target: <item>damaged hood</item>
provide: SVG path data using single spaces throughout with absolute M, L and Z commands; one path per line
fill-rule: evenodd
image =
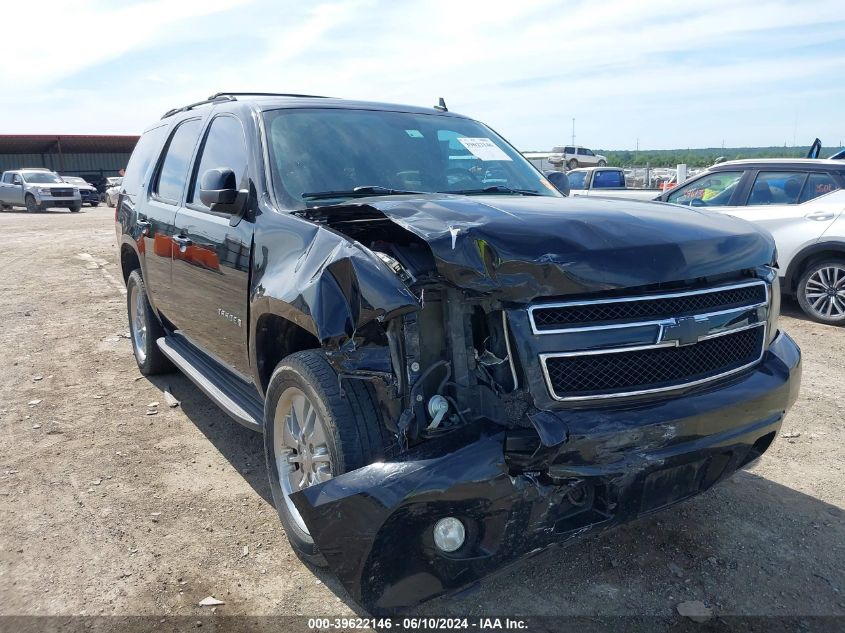
M 727 273 L 774 263 L 774 242 L 771 236 L 746 221 L 715 213 L 665 204 L 627 200 L 513 196 L 472 196 L 438 195 L 374 198 L 358 201 L 352 207 L 368 206 L 428 243 L 433 253 L 438 273 L 456 286 L 496 296 L 502 300 L 529 301 L 537 297 L 590 292 L 686 280 Z M 313 210 L 331 216 L 332 207 Z

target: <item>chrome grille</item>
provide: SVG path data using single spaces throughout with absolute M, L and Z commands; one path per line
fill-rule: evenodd
M 765 324 L 759 324 L 752 327 L 715 336 L 687 346 L 670 346 L 614 350 L 600 353 L 568 356 L 550 356 L 544 359 L 547 376 L 554 394 L 559 397 L 580 398 L 624 394 L 648 393 L 695 384 L 745 368 L 759 360 L 764 340 Z
M 536 305 L 527 308 L 539 360 L 549 394 L 554 400 L 563 401 L 621 397 L 666 391 L 700 384 L 739 372 L 759 362 L 765 350 L 769 295 L 768 283 L 758 279 L 697 290 Z

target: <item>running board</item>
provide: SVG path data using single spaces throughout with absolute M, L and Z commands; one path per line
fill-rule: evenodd
M 215 403 L 239 423 L 246 427 L 259 432 L 263 432 L 263 404 L 254 387 L 227 372 L 189 343 L 176 334 L 157 339 L 157 345 L 165 356 Z

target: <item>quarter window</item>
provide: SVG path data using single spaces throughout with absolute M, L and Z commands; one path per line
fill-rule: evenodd
M 760 172 L 755 179 L 748 201 L 748 206 L 797 204 L 807 175 L 805 172 Z
M 833 191 L 839 189 L 839 186 L 829 173 L 811 173 L 807 179 L 798 203 L 806 202 L 815 198 Z
M 228 168 L 234 172 L 239 189 L 243 188 L 247 178 L 248 164 L 243 128 L 239 120 L 230 116 L 218 116 L 212 121 L 206 136 L 197 167 L 194 172 L 192 189 L 188 201 L 200 206 L 205 207 L 200 200 L 200 190 L 202 176 L 207 170 L 217 168 Z
M 182 122 L 171 136 L 158 176 L 154 191 L 158 196 L 168 201 L 176 203 L 180 200 L 187 175 L 188 165 L 200 131 L 201 122 L 198 118 Z
M 676 189 L 667 198 L 667 202 L 683 205 L 703 207 L 712 206 L 727 206 L 743 174 L 742 171 L 731 172 L 724 171 L 710 173 Z

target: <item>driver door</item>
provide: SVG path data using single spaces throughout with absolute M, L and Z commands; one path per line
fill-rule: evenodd
M 22 177 L 18 174 L 13 174 L 12 177 L 11 185 L 7 187 L 7 197 L 10 204 L 18 206 L 22 206 L 24 203 L 24 187 Z

